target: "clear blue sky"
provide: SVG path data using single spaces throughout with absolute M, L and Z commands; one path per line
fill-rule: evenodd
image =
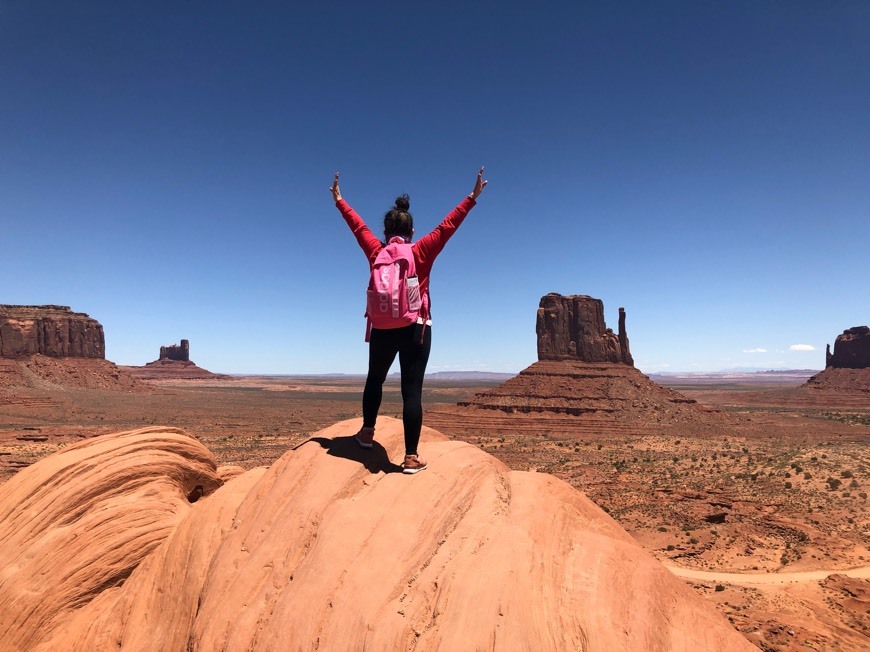
M 625 306 L 636 364 L 644 371 L 824 367 L 824 346 L 845 328 L 870 322 L 870 0 L 642 1 L 630 2 L 255 2 L 0 2 L 0 303 L 60 303 L 96 317 L 105 327 L 108 358 L 120 364 L 142 364 L 156 358 L 160 346 L 188 338 L 195 362 L 214 371 L 264 373 L 364 373 L 368 353 L 362 337 L 367 263 L 327 193 L 333 173 L 340 170 L 344 195 L 377 231 L 396 194 L 410 193 L 418 234 L 430 230 L 471 189 L 476 169 L 485 163 L 490 186 L 434 266 L 432 285 L 434 334 L 430 369 L 519 370 L 536 360 L 535 311 L 543 293 L 589 294 L 604 301 L 608 324 L 615 328 L 618 306 Z

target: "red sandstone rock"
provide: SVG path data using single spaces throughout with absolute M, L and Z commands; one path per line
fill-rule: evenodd
M 628 339 L 625 327 L 625 311 L 620 307 L 619 336 L 606 327 L 603 315 L 603 304 L 602 300 L 583 295 L 564 296 L 554 293 L 550 293 L 541 298 L 537 316 L 536 330 L 538 338 L 538 360 L 578 360 L 591 363 L 606 362 L 634 365 L 628 346 Z
M 541 298 L 536 325 L 539 361 L 497 387 L 476 395 L 472 400 L 459 403 L 460 407 L 501 411 L 507 413 L 547 413 L 580 416 L 611 422 L 634 423 L 691 421 L 705 423 L 722 422 L 720 415 L 673 390 L 657 385 L 634 367 L 625 326 L 625 309 L 619 308 L 619 335 L 615 334 L 605 326 L 602 301 L 585 295 L 564 296 L 552 293 Z
M 636 369 L 620 363 L 598 363 L 594 364 L 568 360 L 544 360 L 533 364 L 511 379 L 496 387 L 476 395 L 472 400 L 461 402 L 459 406 L 515 413 L 542 413 L 565 414 L 621 423 L 679 422 L 722 423 L 722 415 L 671 389 L 660 386 Z
M 837 405 L 864 408 L 870 407 L 870 326 L 858 326 L 846 330 L 836 338 L 833 355 L 828 345 L 826 353 L 826 369 L 813 376 L 795 392 L 802 400 L 827 404 L 834 400 Z
M 102 324 L 83 313 L 74 313 L 69 307 L 48 305 L 34 306 L 0 305 L 0 357 L 22 357 L 37 354 L 54 357 L 105 358 L 105 344 Z
M 189 352 L 189 341 L 183 338 L 178 345 L 161 346 L 160 349 L 159 360 L 172 360 L 185 362 L 190 361 Z
M 846 330 L 835 339 L 834 351 L 831 355 L 829 344 L 826 353 L 826 367 L 859 369 L 864 368 L 870 368 L 870 326 L 858 326 Z
M 196 365 L 189 357 L 189 340 L 182 339 L 180 345 L 161 346 L 159 359 L 142 366 L 128 366 L 122 367 L 136 378 L 143 380 L 219 380 L 231 378 L 230 376 L 213 373 Z
M 404 452 L 401 422 L 382 418 L 373 451 L 364 452 L 351 440 L 361 421 L 340 422 L 284 456 L 269 468 L 242 473 L 212 493 L 217 471 L 205 449 L 176 431 L 155 429 L 101 437 L 49 457 L 24 470 L 0 488 L 0 636 L 11 649 L 24 650 L 445 650 L 493 650 L 732 651 L 755 649 L 702 599 L 635 543 L 616 522 L 569 485 L 546 474 L 512 471 L 487 453 L 424 428 L 422 449 L 431 469 L 412 477 L 391 471 Z M 203 497 L 191 506 L 187 498 L 198 485 Z

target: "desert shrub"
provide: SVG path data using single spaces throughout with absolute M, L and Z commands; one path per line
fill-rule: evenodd
M 862 492 L 858 494 L 862 499 L 866 500 L 868 496 L 866 492 Z
M 671 551 L 675 550 L 675 546 L 671 544 L 669 544 L 666 549 L 667 551 Z
M 721 592 L 725 590 L 725 586 L 720 584 L 717 584 L 715 587 L 715 591 L 717 592 Z
M 821 457 L 823 459 L 827 459 L 827 454 L 822 454 Z
M 784 485 L 785 489 L 792 489 L 793 486 L 791 482 L 785 482 Z
M 691 539 L 690 537 L 689 543 L 695 545 L 693 544 L 697 544 L 699 541 L 697 538 L 693 537 Z
M 798 465 L 794 467 L 796 473 L 798 473 L 798 474 L 803 472 L 803 468 L 800 466 Z
M 807 472 L 804 473 L 804 478 L 805 480 L 809 480 L 813 478 L 812 477 L 811 473 Z
M 680 460 L 679 459 L 677 456 L 674 456 L 672 459 L 673 462 L 676 463 Z
M 792 475 L 788 472 L 785 472 L 784 475 L 785 478 L 790 478 L 791 476 Z
M 597 446 L 597 450 L 602 450 L 603 446 L 602 444 L 598 444 Z
M 812 462 L 816 462 L 818 461 L 818 457 L 814 456 L 812 456 L 811 459 Z
M 667 532 L 667 528 L 663 526 L 659 526 L 658 529 L 659 532 Z
M 830 490 L 836 490 L 842 485 L 841 481 L 833 477 L 829 477 L 826 481 Z
M 856 488 L 859 486 L 858 482 L 854 479 L 853 478 L 849 485 L 850 488 Z
M 854 474 L 851 470 L 843 470 L 839 475 L 843 478 L 849 479 L 847 478 L 852 478 Z

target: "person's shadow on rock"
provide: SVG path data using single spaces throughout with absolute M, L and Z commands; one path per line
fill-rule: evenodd
M 359 462 L 372 474 L 382 473 L 402 473 L 402 467 L 391 462 L 386 451 L 382 445 L 375 441 L 371 449 L 362 449 L 352 436 L 331 438 L 319 437 L 313 437 L 296 447 L 296 448 L 310 441 L 315 442 L 328 451 L 328 455 L 334 456 Z

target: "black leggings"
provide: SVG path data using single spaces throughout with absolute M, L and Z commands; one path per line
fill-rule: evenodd
M 416 455 L 421 430 L 423 414 L 422 405 L 422 389 L 425 371 L 431 348 L 431 328 L 427 326 L 421 343 L 421 324 L 413 324 L 405 327 L 394 329 L 371 329 L 368 373 L 363 396 L 363 426 L 374 428 L 382 398 L 382 385 L 398 352 L 401 372 L 401 388 L 403 403 L 403 418 L 406 455 Z

